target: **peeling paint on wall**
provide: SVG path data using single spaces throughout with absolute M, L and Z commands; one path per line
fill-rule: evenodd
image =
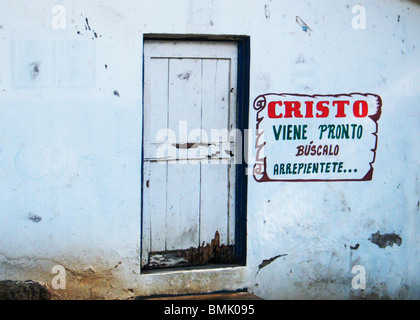
M 298 16 L 296 16 L 296 21 L 298 25 L 302 28 L 302 31 L 307 32 L 309 36 L 312 32 L 313 32 L 311 28 Z
M 27 216 L 27 218 L 33 222 L 37 223 L 41 221 L 42 219 L 43 218 L 39 216 L 32 213 L 29 213 Z
M 34 62 L 29 65 L 30 67 L 30 75 L 33 81 L 37 77 L 40 72 L 40 62 Z
M 269 259 L 267 259 L 263 260 L 261 264 L 258 267 L 258 269 L 257 274 L 258 274 L 260 270 L 270 264 L 277 259 L 281 257 L 287 256 L 287 254 L 279 254 L 281 255 L 277 255 Z
M 394 233 L 384 234 L 381 235 L 379 229 L 376 233 L 372 234 L 370 238 L 369 239 L 372 243 L 376 244 L 379 248 L 386 248 L 387 246 L 391 246 L 391 247 L 395 244 L 399 246 L 401 246 L 402 242 L 402 238 L 398 235 Z

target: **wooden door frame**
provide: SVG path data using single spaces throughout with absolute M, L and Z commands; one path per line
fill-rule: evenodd
M 248 137 L 244 131 L 248 129 L 249 109 L 249 87 L 250 79 L 249 75 L 250 65 L 250 36 L 202 35 L 157 34 L 143 34 L 143 56 L 142 95 L 143 99 L 142 104 L 142 134 L 141 163 L 141 206 L 140 211 L 141 216 L 140 223 L 140 261 L 141 260 L 143 241 L 143 191 L 144 176 L 143 172 L 144 166 L 144 86 L 144 44 L 146 40 L 191 41 L 210 41 L 214 42 L 221 41 L 231 41 L 237 44 L 238 48 L 237 90 L 236 122 L 237 128 L 242 132 L 241 161 L 239 164 L 235 164 L 236 168 L 235 191 L 235 265 L 246 266 L 247 238 L 247 162 L 246 164 L 247 156 Z M 140 269 L 142 269 L 140 262 Z

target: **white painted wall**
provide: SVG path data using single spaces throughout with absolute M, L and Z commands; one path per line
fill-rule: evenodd
M 150 1 L 79 1 L 1 0 L 0 27 L 0 279 L 41 280 L 51 285 L 53 265 L 62 264 L 67 270 L 67 288 L 55 291 L 64 297 L 83 298 L 120 298 L 147 294 L 200 292 L 244 288 L 264 298 L 375 298 L 420 299 L 419 208 L 419 141 L 417 135 L 420 113 L 420 50 L 420 5 L 418 1 L 282 1 L 278 0 Z M 251 39 L 250 102 L 261 93 L 334 94 L 356 92 L 367 92 L 380 95 L 383 101 L 373 178 L 371 182 L 258 183 L 250 176 L 248 188 L 248 250 L 247 267 L 140 275 L 139 261 L 140 247 L 142 80 L 142 33 L 249 35 Z M 380 248 L 367 239 L 379 230 L 381 234 L 394 233 L 402 237 L 402 244 Z M 352 7 L 361 3 L 366 8 L 366 30 L 352 29 Z M 363 265 L 366 271 L 366 290 L 351 289 L 353 265 Z M 51 23 L 56 15 L 50 11 L 57 3 L 65 8 L 65 29 L 53 29 Z M 295 22 L 297 15 L 313 30 L 310 35 Z M 280 254 L 286 254 L 258 270 L 262 262 Z M 250 105 L 250 127 L 254 126 L 255 112 Z M 349 249 L 359 243 L 358 250 Z

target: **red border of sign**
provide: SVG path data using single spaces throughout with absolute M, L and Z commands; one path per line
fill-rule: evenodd
M 368 93 L 359 93 L 355 92 L 348 94 L 330 94 L 324 95 L 320 94 L 314 95 L 281 93 L 270 93 L 262 94 L 256 97 L 253 104 L 253 108 L 257 111 L 256 118 L 256 137 L 255 144 L 256 154 L 255 163 L 253 169 L 253 173 L 254 179 L 258 182 L 311 182 L 334 181 L 368 181 L 372 180 L 373 172 L 373 163 L 375 162 L 378 137 L 377 135 L 378 131 L 378 121 L 381 115 L 382 100 L 379 95 Z M 269 95 L 275 95 L 280 97 L 285 96 L 294 96 L 314 98 L 323 97 L 352 97 L 353 95 L 372 96 L 377 99 L 377 112 L 373 115 L 368 116 L 376 123 L 376 131 L 372 134 L 376 137 L 374 149 L 370 149 L 373 153 L 373 159 L 370 163 L 370 169 L 362 179 L 289 179 L 291 180 L 283 179 L 269 179 L 266 169 L 266 161 L 267 157 L 260 157 L 260 154 L 266 143 L 265 141 L 259 141 L 264 132 L 259 129 L 260 124 L 265 117 L 259 115 L 265 108 L 267 104 L 266 97 L 264 97 Z M 255 175 L 262 176 L 258 179 Z

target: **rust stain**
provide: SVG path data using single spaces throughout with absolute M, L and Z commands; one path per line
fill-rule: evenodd
M 235 245 L 228 245 L 220 244 L 220 233 L 216 231 L 214 239 L 211 240 L 211 243 L 207 243 L 203 242 L 201 246 L 195 247 L 191 247 L 187 249 L 182 249 L 157 252 L 151 252 L 150 255 L 160 256 L 159 262 L 151 263 L 147 266 L 145 266 L 145 269 L 150 269 L 168 267 L 195 266 L 210 264 L 231 264 L 235 262 L 235 255 L 234 253 Z
M 202 265 L 214 263 L 216 264 L 225 263 L 234 263 L 234 245 L 225 246 L 224 244 L 220 245 L 220 234 L 216 230 L 215 237 L 210 244 L 205 245 L 204 241 L 201 247 L 187 249 L 191 265 Z

